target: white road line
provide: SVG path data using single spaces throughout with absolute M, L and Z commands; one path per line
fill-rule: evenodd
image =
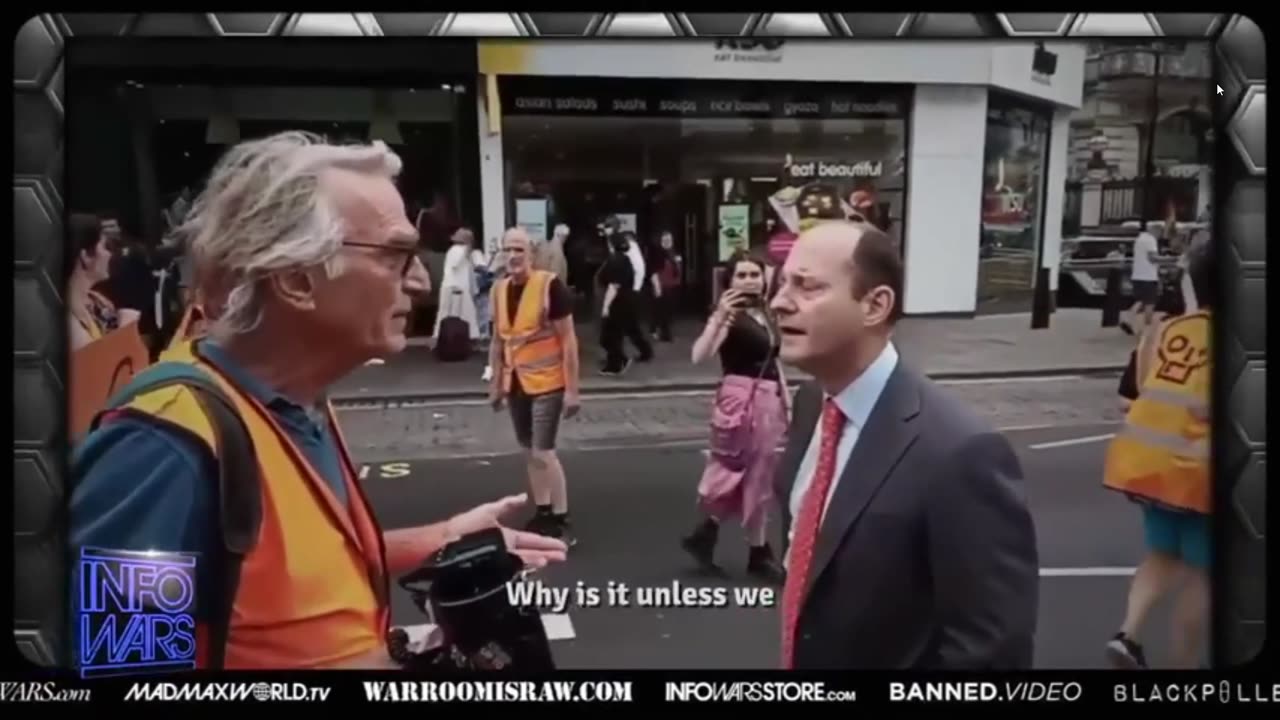
M 567 613 L 561 614 L 548 613 L 540 615 L 549 640 L 553 641 L 560 640 L 571 640 L 576 638 L 576 633 L 569 615 Z
M 1136 573 L 1137 568 L 1131 567 L 1071 567 L 1067 568 L 1043 568 L 1039 570 L 1040 577 L 1129 577 Z
M 1027 383 L 1064 382 L 1084 379 L 1079 375 L 1053 375 L 1048 376 L 1002 377 L 956 379 L 938 380 L 934 384 L 943 385 L 977 385 Z
M 1029 445 L 1027 449 L 1034 450 L 1040 450 L 1094 443 L 1110 440 L 1115 437 L 1115 433 L 1104 434 L 1084 437 L 1072 438 Z

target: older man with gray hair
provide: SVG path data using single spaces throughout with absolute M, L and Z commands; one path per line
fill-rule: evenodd
M 412 297 L 429 290 L 428 274 L 416 255 L 418 238 L 394 183 L 402 161 L 383 144 L 339 146 L 305 133 L 289 132 L 239 144 L 219 161 L 179 232 L 192 242 L 202 296 L 212 309 L 208 336 L 170 349 L 164 361 L 138 376 L 77 450 L 70 510 L 70 546 L 195 554 L 198 598 L 194 632 L 197 668 L 342 668 L 391 666 L 386 641 L 389 624 L 389 577 L 414 569 L 436 550 L 458 537 L 497 525 L 500 515 L 526 502 L 522 495 L 505 498 L 434 524 L 383 532 L 375 519 L 325 393 L 333 383 L 370 360 L 402 351 Z M 564 558 L 565 545 L 553 539 L 502 528 L 509 547 L 533 566 Z M 219 471 L 237 447 L 224 433 L 228 411 L 242 426 L 258 471 L 249 483 Z M 258 514 L 249 537 L 232 538 L 228 529 L 248 510 Z M 239 548 L 238 575 L 227 572 L 231 547 Z

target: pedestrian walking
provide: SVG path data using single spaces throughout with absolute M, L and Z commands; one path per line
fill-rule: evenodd
M 518 227 L 507 231 L 502 242 L 507 274 L 494 285 L 492 302 L 496 325 L 489 360 L 493 370 L 489 399 L 495 411 L 507 403 L 517 442 L 525 452 L 528 483 L 537 511 L 525 529 L 575 544 L 568 518 L 568 500 L 566 476 L 555 449 L 561 417 L 571 418 L 579 411 L 579 351 L 572 312 L 573 297 L 563 281 L 548 271 L 533 269 L 533 246 L 526 232 Z
M 1134 240 L 1131 269 L 1131 284 L 1135 301 L 1129 312 L 1129 319 L 1120 323 L 1120 328 L 1131 335 L 1141 335 L 1154 320 L 1154 308 L 1160 293 L 1159 246 L 1156 238 L 1144 220 L 1142 229 Z M 1135 332 L 1134 323 L 1139 318 L 1143 319 L 1141 325 Z
M 1139 635 L 1151 608 L 1161 598 L 1174 593 L 1172 663 L 1181 669 L 1199 666 L 1210 602 L 1209 577 L 1211 555 L 1210 388 L 1212 369 L 1211 327 L 1212 249 L 1206 237 L 1195 241 L 1187 252 L 1188 270 L 1199 306 L 1195 312 L 1163 321 L 1154 341 L 1139 356 L 1140 391 L 1130 407 L 1124 424 L 1107 450 L 1103 483 L 1141 505 L 1147 554 L 1133 578 L 1122 624 L 1106 647 L 1108 658 L 1119 668 L 1144 668 L 1148 665 Z
M 483 257 L 474 246 L 474 235 L 470 229 L 464 227 L 456 230 L 451 237 L 451 245 L 445 256 L 439 294 L 439 307 L 432 335 L 433 342 L 439 343 L 442 323 L 449 318 L 457 318 L 465 323 L 468 341 L 475 344 L 481 337 L 478 313 L 475 300 L 476 290 L 476 268 L 483 264 Z
M 552 237 L 548 241 L 537 248 L 537 269 L 549 271 L 564 283 L 568 284 L 568 263 L 565 253 L 565 245 L 570 233 L 569 227 L 564 224 L 558 224 L 554 229 Z
M 634 360 L 625 353 L 624 340 L 629 339 L 639 353 L 634 359 L 645 363 L 653 358 L 653 349 L 641 328 L 637 308 L 639 302 L 636 288 L 634 263 L 628 254 L 631 242 L 630 233 L 611 234 L 609 240 L 611 254 L 600 272 L 600 283 L 604 288 L 604 296 L 601 309 L 601 344 L 605 351 L 605 362 L 600 374 L 614 376 L 627 372 Z
M 779 335 L 766 303 L 765 261 L 739 252 L 727 262 L 724 291 L 691 351 L 694 365 L 718 354 L 723 375 L 712 406 L 711 445 L 698 489 L 698 504 L 705 518 L 681 543 L 704 570 L 719 572 L 714 555 L 722 522 L 739 518 L 750 545 L 747 573 L 769 583 L 781 585 L 785 574 L 767 538 L 767 520 L 775 498 L 772 487 L 777 463 L 777 450 L 787 431 L 789 394 L 778 359 Z
M 671 232 L 665 230 L 661 235 L 658 247 L 654 254 L 654 298 L 652 330 L 653 336 L 658 342 L 669 343 L 673 340 L 671 325 L 676 308 L 681 281 L 681 258 L 674 251 L 674 238 Z
M 888 235 L 866 223 L 829 219 L 803 232 L 783 266 L 779 289 L 771 304 L 780 329 L 782 362 L 808 372 L 815 379 L 797 392 L 787 447 L 776 482 L 787 537 L 786 580 L 782 596 L 782 660 L 784 667 L 803 669 L 1025 669 L 1031 666 L 1039 600 L 1037 543 L 1019 461 L 1008 440 L 953 397 L 899 359 L 891 334 L 902 311 L 903 265 L 897 246 Z

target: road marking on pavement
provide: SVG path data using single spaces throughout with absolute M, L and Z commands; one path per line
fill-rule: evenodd
M 554 613 L 541 614 L 542 621 L 549 640 L 571 640 L 576 638 L 576 633 L 569 615 L 565 613 L 558 614 Z
M 358 476 L 361 481 L 376 477 L 382 479 L 404 478 L 412 475 L 411 461 L 389 461 L 380 463 L 368 463 L 358 466 Z
M 1104 434 L 1045 442 L 1028 445 L 1029 450 L 1040 450 L 1094 443 L 1110 440 L 1115 437 L 1115 433 Z
M 1084 379 L 1079 375 L 1053 375 L 1048 376 L 1002 377 L 947 379 L 934 381 L 939 385 L 980 385 L 997 384 L 1026 383 L 1065 382 Z
M 1042 577 L 1126 577 L 1133 576 L 1138 568 L 1132 567 L 1073 567 L 1071 568 L 1041 568 L 1038 574 Z

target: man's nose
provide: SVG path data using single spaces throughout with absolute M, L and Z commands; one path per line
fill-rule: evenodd
M 790 300 L 788 292 L 785 286 L 779 288 L 768 306 L 774 313 L 789 314 L 795 309 Z
M 403 285 L 404 291 L 411 296 L 415 297 L 428 294 L 431 290 L 431 282 L 429 273 L 423 264 L 420 257 L 415 254 L 411 265 L 404 278 Z

